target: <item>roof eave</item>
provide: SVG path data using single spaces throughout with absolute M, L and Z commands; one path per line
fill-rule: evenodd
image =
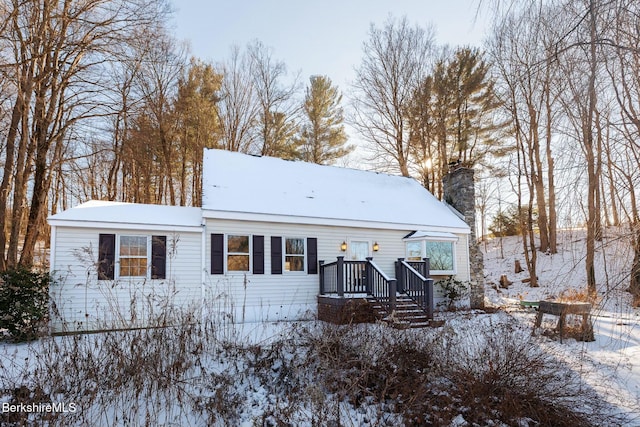
M 200 224 L 196 225 L 179 225 L 163 224 L 141 223 L 102 221 L 92 221 L 68 219 L 57 219 L 49 217 L 46 221 L 52 226 L 65 227 L 91 228 L 106 229 L 138 230 L 145 231 L 153 231 L 151 230 L 174 232 L 192 232 L 196 233 L 202 231 L 202 227 Z
M 461 234 L 470 234 L 470 229 L 468 226 L 464 227 L 448 226 L 427 224 L 399 223 L 384 222 L 365 220 L 358 220 L 339 218 L 310 217 L 304 216 L 285 215 L 262 213 L 228 211 L 207 209 L 203 208 L 203 217 L 207 219 L 221 219 L 284 223 L 312 225 L 340 226 L 345 227 L 402 230 L 423 230 L 440 231 Z

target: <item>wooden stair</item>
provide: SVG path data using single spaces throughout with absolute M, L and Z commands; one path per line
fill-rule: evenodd
M 399 293 L 396 298 L 396 310 L 392 313 L 388 313 L 386 309 L 373 297 L 366 298 L 371 305 L 377 318 L 387 323 L 391 326 L 399 329 L 420 328 L 432 326 L 433 321 L 429 319 L 424 310 L 419 306 L 409 297 Z

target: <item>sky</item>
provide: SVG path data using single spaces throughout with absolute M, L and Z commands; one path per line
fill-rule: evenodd
M 440 44 L 480 46 L 486 27 L 486 13 L 477 15 L 478 0 L 328 0 L 316 1 L 294 0 L 240 0 L 236 1 L 186 0 L 172 0 L 176 13 L 175 24 L 175 33 L 179 40 L 189 41 L 192 55 L 209 62 L 221 62 L 229 57 L 230 47 L 235 44 L 243 48 L 250 42 L 257 39 L 273 50 L 274 58 L 285 62 L 290 73 L 301 72 L 300 76 L 305 86 L 311 75 L 327 75 L 344 93 L 355 76 L 354 69 L 361 63 L 363 42 L 368 39 L 368 31 L 372 23 L 381 27 L 391 14 L 396 19 L 406 15 L 410 22 L 426 27 L 432 24 L 436 31 L 436 42 Z

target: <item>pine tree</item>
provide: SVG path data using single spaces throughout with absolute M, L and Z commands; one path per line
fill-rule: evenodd
M 288 160 L 296 160 L 302 158 L 299 149 L 299 143 L 295 140 L 296 128 L 296 124 L 291 120 L 287 118 L 286 114 L 279 112 L 269 112 L 268 116 L 264 121 L 267 125 L 268 132 L 265 139 L 270 143 L 263 146 L 262 155 L 267 156 L 277 157 Z
M 178 154 L 175 159 L 177 166 L 179 186 L 179 203 L 183 205 L 190 204 L 197 206 L 201 205 L 202 157 L 204 148 L 219 148 L 222 135 L 222 127 L 219 121 L 218 105 L 223 76 L 215 71 L 212 65 L 193 58 L 186 72 L 178 81 L 177 96 L 173 104 L 173 108 L 177 126 L 175 138 L 178 149 Z
M 484 61 L 482 53 L 476 49 L 460 48 L 438 60 L 431 72 L 414 92 L 412 101 L 409 107 L 410 139 L 412 159 L 422 176 L 423 183 L 440 198 L 442 195 L 441 178 L 447 171 L 449 162 L 459 160 L 463 166 L 470 167 L 485 162 L 489 156 L 498 157 L 505 155 L 509 148 L 501 145 L 498 136 L 507 123 L 498 121 L 495 113 L 500 104 L 489 74 L 489 65 Z
M 338 159 L 347 155 L 355 148 L 351 145 L 345 145 L 348 139 L 344 130 L 343 119 L 343 110 L 340 105 L 342 97 L 338 90 L 327 76 L 311 76 L 309 85 L 306 90 L 306 95 L 303 105 L 304 119 L 299 138 L 303 160 L 319 164 L 332 164 Z

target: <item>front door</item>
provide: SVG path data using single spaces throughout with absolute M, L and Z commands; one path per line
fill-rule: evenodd
M 356 261 L 365 261 L 367 257 L 369 257 L 369 241 L 351 241 L 349 247 L 349 260 Z
M 353 288 L 355 292 L 366 292 L 365 269 L 365 263 L 358 263 L 350 265 L 352 271 L 348 272 Z M 369 241 L 363 241 L 351 240 L 349 246 L 349 261 L 358 261 L 362 262 L 367 260 L 365 259 L 369 256 Z

